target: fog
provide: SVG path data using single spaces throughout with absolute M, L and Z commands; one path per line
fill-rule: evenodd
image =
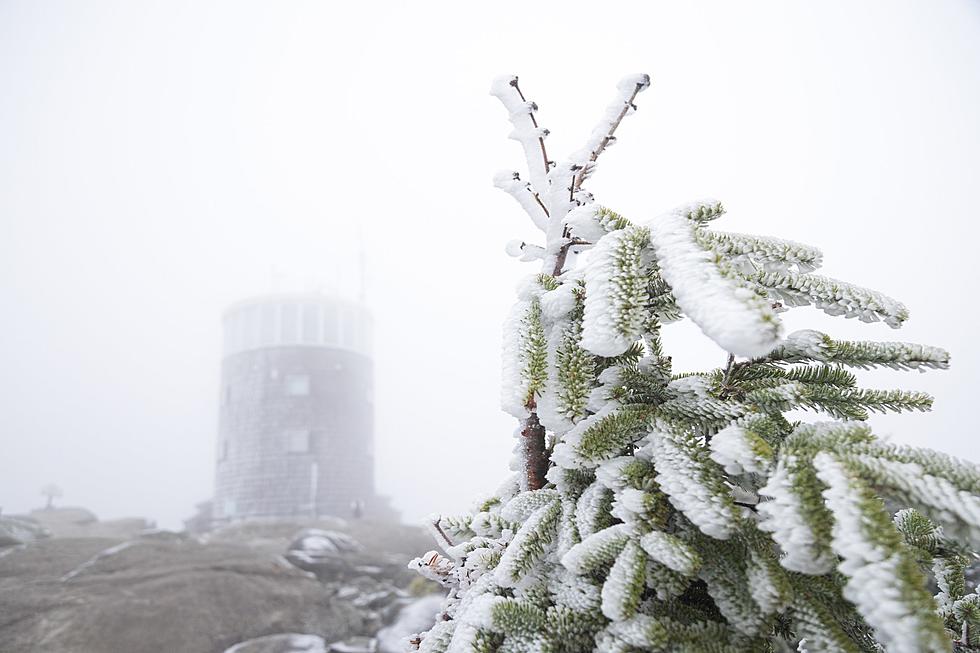
M 47 2 L 0 2 L 0 429 L 0 505 L 7 514 L 43 505 L 40 488 L 53 481 L 64 489 L 63 503 L 86 506 L 102 517 L 144 516 L 175 529 L 212 490 L 217 419 L 221 312 L 230 302 L 269 290 L 321 290 L 352 296 L 364 293 L 375 317 L 377 479 L 407 521 L 462 509 L 506 476 L 514 422 L 498 409 L 500 327 L 518 278 L 536 269 L 504 255 L 505 241 L 536 236 L 521 210 L 489 181 L 496 170 L 523 164 L 503 109 L 487 93 L 493 76 L 515 72 L 551 133 L 548 152 L 559 159 L 585 139 L 622 74 L 649 71 L 654 81 L 589 184 L 598 200 L 639 221 L 701 196 L 718 197 L 730 210 L 721 228 L 782 236 L 822 247 L 827 274 L 881 290 L 906 302 L 913 317 L 901 332 L 796 308 L 786 318 L 788 330 L 811 326 L 845 338 L 901 339 L 945 346 L 954 354 L 950 371 L 922 374 L 862 373 L 865 385 L 923 389 L 938 397 L 933 413 L 873 418 L 880 433 L 977 460 L 973 411 L 980 364 L 976 301 L 977 184 L 980 176 L 980 9 L 976 2 L 930 2 L 601 3 Z M 679 369 L 721 365 L 725 355 L 690 325 L 676 325 L 664 336 Z

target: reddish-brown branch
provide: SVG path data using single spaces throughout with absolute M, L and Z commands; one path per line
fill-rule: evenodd
M 534 490 L 541 489 L 547 482 L 545 477 L 547 473 L 549 462 L 546 450 L 546 430 L 540 422 L 536 412 L 532 411 L 528 417 L 523 420 L 521 432 L 521 442 L 522 456 L 525 467 L 527 490 Z
M 534 190 L 532 193 L 537 203 L 541 208 L 544 212 L 545 216 L 550 218 L 550 213 L 548 209 L 543 202 L 539 194 Z
M 552 276 L 555 277 L 559 276 L 562 272 L 567 258 L 568 253 L 571 247 L 579 245 L 589 245 L 589 242 L 575 238 L 572 238 L 562 245 L 556 257 L 555 266 L 554 265 Z M 566 228 L 564 235 L 567 238 L 567 230 Z
M 434 533 L 438 535 L 437 540 L 441 547 L 446 549 L 455 545 L 452 540 L 441 527 L 441 517 L 434 517 L 430 523 L 433 529 Z M 439 541 L 440 537 L 442 541 Z

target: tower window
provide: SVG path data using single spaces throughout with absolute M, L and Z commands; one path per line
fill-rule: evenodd
M 307 453 L 310 449 L 310 432 L 307 430 L 295 429 L 286 432 L 286 448 L 288 453 Z
M 299 375 L 294 374 L 285 376 L 285 393 L 290 396 L 306 396 L 310 394 L 310 379 L 309 375 Z

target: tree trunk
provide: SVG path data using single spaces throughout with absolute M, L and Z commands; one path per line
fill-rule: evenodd
M 522 457 L 525 467 L 524 472 L 525 476 L 526 490 L 534 490 L 541 489 L 546 483 L 545 476 L 548 470 L 548 459 L 546 454 L 545 429 L 541 424 L 535 412 L 531 412 L 529 416 L 522 423 L 521 437 Z

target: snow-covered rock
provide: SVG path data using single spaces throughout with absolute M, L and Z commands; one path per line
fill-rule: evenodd
M 48 536 L 48 532 L 45 528 L 33 521 L 26 519 L 10 517 L 0 517 L 0 547 L 29 543 Z
M 398 613 L 393 623 L 380 630 L 377 634 L 379 653 L 402 653 L 405 649 L 407 640 L 416 633 L 422 632 L 430 628 L 434 624 L 443 600 L 442 594 L 422 597 L 404 606 Z
M 343 640 L 332 643 L 326 653 L 377 653 L 377 641 L 374 637 L 355 636 Z
M 225 653 L 328 653 L 326 643 L 322 637 L 314 635 L 289 633 L 264 636 L 245 641 L 226 649 Z

